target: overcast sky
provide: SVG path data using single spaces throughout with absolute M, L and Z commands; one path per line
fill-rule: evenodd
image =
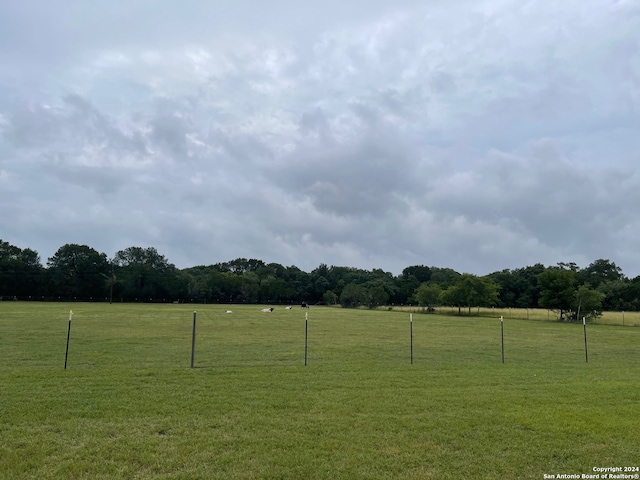
M 179 268 L 228 261 L 242 256 L 312 270 L 322 263 L 401 273 L 406 266 L 422 264 L 481 275 L 540 263 L 575 262 L 582 268 L 599 258 L 613 260 L 629 278 L 640 275 L 640 0 L 563 0 L 558 2 L 511 0 L 352 0 L 297 1 L 105 0 L 0 0 L 0 238 L 22 248 L 36 249 L 44 262 L 66 243 L 86 244 L 110 256 L 129 246 L 154 247 Z

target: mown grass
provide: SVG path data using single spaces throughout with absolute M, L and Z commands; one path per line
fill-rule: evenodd
M 473 307 L 470 315 L 468 308 L 462 308 L 459 314 L 457 307 L 435 307 L 435 313 L 438 314 L 452 316 L 471 316 L 494 318 L 498 318 L 501 316 L 505 319 L 511 319 L 545 321 L 557 321 L 559 318 L 559 312 L 546 309 L 534 308 L 499 308 Z M 640 311 L 622 312 L 604 311 L 602 315 L 596 318 L 588 320 L 588 323 L 608 325 L 633 326 L 640 327 Z M 381 309 L 408 312 L 412 312 L 420 314 L 426 313 L 426 308 L 417 306 L 393 306 L 391 307 L 378 307 Z
M 149 478 L 159 479 L 350 478 L 448 479 L 459 478 L 542 478 L 544 473 L 591 473 L 594 466 L 637 465 L 640 442 L 640 329 L 600 325 L 587 326 L 589 363 L 585 362 L 583 325 L 505 319 L 505 364 L 501 363 L 500 323 L 496 319 L 413 315 L 413 361 L 410 365 L 409 319 L 406 313 L 313 307 L 309 312 L 308 366 L 304 366 L 304 310 L 276 308 L 272 314 L 261 314 L 258 306 L 60 304 L 0 302 L 0 478 L 66 479 Z M 63 369 L 69 309 L 74 310 L 67 371 Z M 190 368 L 193 309 L 198 310 L 195 365 Z

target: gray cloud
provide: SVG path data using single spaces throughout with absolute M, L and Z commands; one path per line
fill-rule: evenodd
M 639 186 L 640 10 L 635 2 L 596 0 L 536 4 L 507 1 L 389 2 L 215 2 L 129 2 L 126 6 L 104 1 L 72 4 L 56 0 L 49 2 L 14 2 L 3 6 L 0 21 L 0 59 L 7 68 L 0 72 L 0 207 L 17 215 L 0 217 L 3 240 L 34 248 L 46 259 L 64 242 L 86 243 L 110 255 L 130 245 L 154 246 L 180 267 L 251 256 L 311 270 L 321 263 L 385 269 L 398 273 L 407 265 L 424 263 L 482 274 L 539 262 L 575 261 L 583 265 L 598 258 L 611 258 L 629 275 L 640 275 L 640 257 L 635 248 L 640 222 L 635 213 Z

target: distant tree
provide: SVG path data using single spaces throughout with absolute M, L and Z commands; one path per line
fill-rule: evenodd
M 498 288 L 494 282 L 486 277 L 480 277 L 470 274 L 463 274 L 458 279 L 455 284 L 443 291 L 440 298 L 446 304 L 458 307 L 460 313 L 461 307 L 467 307 L 470 316 L 472 307 L 483 306 L 492 306 L 497 302 Z
M 313 297 L 311 294 L 312 288 L 311 279 L 311 275 L 294 266 L 290 266 L 285 269 L 284 276 L 291 290 L 291 298 L 298 303 L 304 299 L 312 299 Z
M 69 297 L 78 297 L 84 299 L 91 297 L 102 298 L 107 297 L 107 290 L 104 278 L 110 271 L 110 266 L 106 254 L 101 253 L 86 245 L 66 244 L 58 249 L 55 254 L 46 262 L 52 283 L 53 293 L 58 296 Z
M 593 289 L 592 290 L 588 284 L 586 284 L 579 287 L 575 293 L 574 307 L 573 311 L 576 313 L 570 317 L 574 320 L 579 321 L 584 317 L 592 319 L 601 315 L 602 301 L 604 300 L 605 294 Z
M 514 306 L 521 308 L 534 308 L 538 306 L 540 294 L 540 289 L 538 281 L 538 275 L 546 270 L 543 264 L 537 263 L 537 264 L 514 270 L 513 273 L 516 280 L 516 284 L 518 288 L 518 293 L 516 302 Z
M 206 279 L 205 284 L 208 294 L 213 301 L 224 303 L 231 303 L 241 301 L 242 294 L 241 291 L 241 275 L 230 272 L 226 270 L 224 271 L 214 268 L 209 273 Z
M 344 288 L 340 296 L 340 303 L 342 307 L 350 308 L 354 308 L 363 305 L 367 303 L 367 291 L 360 285 L 353 283 L 348 283 Z
M 376 306 L 388 304 L 391 298 L 396 295 L 397 289 L 397 285 L 392 274 L 379 269 L 373 269 L 369 276 L 369 280 L 364 283 L 363 286 L 367 291 L 369 296 L 367 304 L 372 308 Z
M 508 269 L 504 269 L 504 270 L 492 273 L 488 276 L 495 284 L 499 286 L 498 306 L 505 307 L 515 306 L 519 297 L 519 289 L 517 284 L 517 280 L 513 272 Z
M 28 248 L 22 249 L 7 242 L 0 240 L 0 296 L 19 296 L 39 295 L 43 294 L 45 285 L 43 268 L 40 262 L 40 258 L 37 252 Z
M 606 311 L 629 311 L 638 310 L 640 306 L 640 277 L 630 280 L 625 278 L 617 281 L 611 281 L 600 284 L 597 290 L 602 292 L 605 296 L 603 303 L 602 309 Z
M 574 303 L 575 295 L 575 270 L 558 267 L 550 267 L 537 276 L 540 287 L 540 294 L 539 305 L 540 307 L 558 311 L 560 321 L 565 320 L 565 313 L 571 310 Z
M 161 272 L 175 268 L 170 262 L 153 247 L 144 248 L 135 246 L 133 247 L 129 247 L 116 253 L 113 260 L 114 265 L 121 267 L 138 265 L 136 266 L 148 266 L 154 269 Z
M 102 274 L 105 280 L 106 285 L 108 289 L 109 295 L 109 301 L 110 305 L 113 301 L 114 289 L 117 279 L 116 275 L 114 271 L 114 266 L 111 264 L 110 272 Z
M 254 259 L 238 258 L 226 263 L 222 265 L 224 265 L 226 269 L 235 273 L 242 274 L 248 272 L 255 272 L 266 265 L 262 260 Z
M 411 276 L 415 277 L 418 282 L 423 283 L 427 282 L 431 280 L 432 272 L 431 268 L 423 265 L 416 265 L 414 266 L 406 267 L 402 272 L 402 276 L 405 280 L 410 278 Z
M 383 283 L 374 283 L 374 284 L 365 289 L 366 293 L 367 304 L 371 308 L 381 305 L 387 304 L 389 297 L 389 293 L 385 289 Z
M 326 264 L 322 264 L 308 274 L 304 273 L 296 275 L 298 279 L 296 287 L 294 290 L 295 297 L 299 301 L 305 300 L 310 303 L 314 303 L 321 302 L 324 294 L 327 290 L 335 289 L 337 279 Z
M 273 275 L 270 275 L 265 278 L 260 278 L 259 299 L 262 303 L 280 303 L 291 299 L 291 290 L 286 281 Z
M 445 289 L 450 286 L 454 285 L 460 276 L 461 274 L 450 268 L 431 267 L 431 274 L 430 281 L 433 283 L 437 283 L 441 288 Z
M 114 273 L 117 277 L 116 288 L 121 296 L 131 299 L 146 300 L 168 300 L 184 296 L 188 289 L 189 276 L 181 275 L 174 265 L 169 262 L 167 258 L 152 247 L 146 248 L 133 246 L 117 252 L 111 262 L 114 267 Z
M 321 276 L 328 277 L 330 273 L 330 269 L 329 268 L 326 264 L 322 263 L 318 266 L 318 267 L 311 272 L 313 274 L 317 276 Z
M 505 307 L 513 307 L 524 308 L 537 307 L 540 294 L 537 277 L 537 275 L 543 272 L 545 268 L 542 263 L 514 270 L 504 270 L 490 274 L 488 277 L 492 279 L 499 287 L 499 300 L 498 305 Z
M 22 249 L 0 239 L 0 297 L 56 296 L 75 297 L 81 299 L 114 297 L 163 300 L 187 298 L 192 301 L 292 303 L 298 301 L 331 303 L 337 299 L 346 306 L 416 303 L 429 308 L 438 303 L 467 308 L 492 304 L 525 308 L 537 306 L 558 311 L 561 320 L 574 320 L 600 310 L 640 311 L 640 276 L 629 280 L 615 263 L 607 259 L 598 259 L 582 270 L 575 262 L 560 262 L 554 267 L 547 268 L 540 264 L 513 270 L 502 270 L 483 277 L 460 274 L 453 269 L 415 265 L 407 267 L 396 277 L 381 269 L 365 270 L 352 267 L 321 264 L 309 274 L 294 266 L 289 267 L 256 259 L 241 258 L 208 266 L 202 265 L 179 270 L 154 248 L 129 247 L 116 253 L 111 262 L 103 254 L 86 245 L 66 244 L 47 260 L 46 268 L 42 266 L 38 253 L 28 248 Z
M 569 270 L 575 273 L 579 271 L 580 269 L 578 265 L 574 262 L 558 262 L 557 264 L 558 268 L 566 270 Z
M 337 296 L 333 291 L 329 290 L 323 294 L 323 302 L 327 305 L 336 305 L 338 301 L 338 297 Z
M 259 279 L 256 273 L 252 271 L 248 271 L 240 276 L 240 300 L 245 303 L 257 303 L 259 298 L 259 291 L 260 287 L 259 283 Z
M 417 303 L 421 306 L 427 307 L 428 311 L 432 311 L 434 306 L 436 306 L 439 302 L 442 291 L 441 287 L 438 284 L 425 282 L 418 287 L 415 292 L 414 296 Z
M 416 290 L 420 286 L 420 282 L 416 276 L 408 274 L 408 276 L 402 275 L 398 276 L 395 281 L 395 290 L 396 294 L 392 297 L 392 302 L 398 304 L 407 304 L 412 302 L 412 297 Z
M 606 283 L 619 281 L 625 278 L 622 271 L 615 263 L 608 260 L 600 259 L 593 262 L 587 267 L 577 272 L 576 279 L 579 284 L 588 284 L 597 289 L 597 288 Z
M 329 281 L 324 276 L 320 275 L 315 281 L 313 287 L 313 293 L 314 297 L 319 297 L 325 293 L 331 287 Z
M 186 290 L 184 297 L 195 300 L 195 301 L 207 303 L 220 301 L 220 296 L 214 296 L 210 287 L 207 283 L 207 278 L 210 273 L 216 269 L 213 265 L 206 266 L 200 265 L 198 266 L 185 268 L 179 271 L 183 283 Z M 177 297 L 172 295 L 172 299 Z

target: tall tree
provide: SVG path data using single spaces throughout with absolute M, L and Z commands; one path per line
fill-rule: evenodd
M 574 306 L 573 310 L 576 314 L 571 318 L 580 321 L 583 316 L 587 318 L 594 318 L 601 315 L 602 301 L 604 300 L 605 294 L 592 288 L 587 284 L 579 286 L 575 294 Z
M 444 289 L 455 284 L 461 274 L 450 268 L 431 267 L 431 274 L 430 281 L 438 284 Z
M 54 295 L 87 299 L 91 297 L 96 298 L 106 298 L 108 294 L 104 278 L 110 271 L 110 266 L 106 254 L 101 253 L 86 245 L 66 244 L 58 249 L 54 255 L 48 259 L 47 264 L 51 280 Z
M 22 249 L 7 242 L 0 240 L 0 297 L 10 296 L 11 297 L 39 296 L 44 293 L 45 282 L 43 278 L 44 274 L 39 255 L 35 251 L 28 248 Z
M 540 307 L 559 311 L 560 322 L 565 319 L 565 313 L 571 310 L 574 303 L 575 293 L 575 271 L 569 268 L 551 267 L 538 275 L 538 280 L 540 287 L 540 294 L 539 305 Z
M 340 296 L 340 303 L 342 307 L 350 308 L 354 308 L 367 303 L 367 292 L 363 286 L 353 283 L 348 283 L 344 288 Z
M 433 283 L 423 283 L 416 290 L 414 295 L 417 302 L 420 306 L 427 306 L 428 311 L 432 311 L 434 306 L 438 305 L 442 291 L 441 287 L 437 284 Z
M 257 303 L 259 299 L 260 288 L 260 284 L 259 279 L 257 275 L 254 271 L 248 271 L 240 276 L 240 300 L 244 303 Z
M 117 278 L 118 289 L 122 296 L 130 299 L 147 300 L 167 300 L 185 295 L 187 290 L 188 280 L 187 275 L 180 275 L 175 266 L 171 263 L 153 247 L 145 248 L 133 246 L 117 252 L 111 262 L 116 268 L 115 274 Z
M 417 265 L 413 266 L 407 267 L 402 271 L 402 278 L 407 279 L 411 276 L 415 277 L 420 283 L 429 282 L 427 281 L 431 280 L 432 272 L 431 268 L 423 265 Z
M 413 302 L 412 298 L 414 293 L 421 283 L 415 275 L 410 274 L 406 276 L 404 274 L 397 277 L 395 281 L 396 288 L 395 293 L 391 300 L 394 304 L 407 304 Z
M 499 305 L 503 307 L 513 307 L 522 308 L 537 307 L 540 294 L 537 277 L 537 275 L 543 272 L 545 268 L 541 263 L 535 265 L 513 270 L 505 270 L 493 273 L 488 276 L 499 286 Z
M 590 264 L 588 267 L 579 271 L 576 276 L 579 284 L 584 284 L 589 283 L 593 288 L 597 288 L 605 283 L 618 281 L 624 278 L 621 268 L 619 267 L 613 262 L 603 259 L 598 259 Z
M 374 308 L 374 307 L 387 304 L 390 297 L 390 295 L 385 288 L 384 284 L 381 282 L 371 282 L 366 289 L 366 294 L 367 302 L 370 308 Z
M 462 274 L 454 284 L 442 292 L 441 299 L 449 305 L 458 306 L 460 312 L 460 307 L 467 307 L 470 316 L 472 307 L 487 306 L 492 306 L 497 302 L 498 294 L 498 287 L 492 280 L 486 277 L 480 277 L 470 274 Z

